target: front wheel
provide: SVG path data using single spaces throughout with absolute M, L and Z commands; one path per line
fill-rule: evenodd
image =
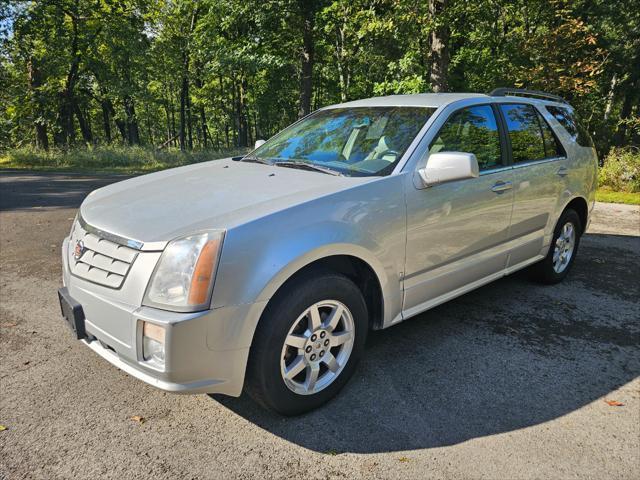
M 259 324 L 255 334 L 247 370 L 247 391 L 257 401 L 267 407 L 286 415 L 300 414 L 318 407 L 333 397 L 347 382 L 353 373 L 364 348 L 368 326 L 366 304 L 358 287 L 349 279 L 341 274 L 315 271 L 291 281 L 272 299 Z
M 531 271 L 535 280 L 548 284 L 552 284 L 557 283 L 564 279 L 570 270 L 577 254 L 582 228 L 580 218 L 574 210 L 568 208 L 560 217 L 556 226 L 549 251 L 546 257 L 541 261 L 533 266 Z

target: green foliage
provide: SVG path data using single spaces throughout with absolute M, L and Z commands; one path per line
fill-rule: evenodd
M 129 173 L 154 171 L 242 154 L 246 154 L 246 149 L 238 149 L 223 151 L 205 151 L 183 152 L 179 150 L 158 150 L 136 146 L 102 146 L 93 148 L 78 147 L 69 150 L 51 149 L 47 151 L 30 147 L 11 149 L 0 155 L 0 168 L 29 168 L 48 169 L 126 172 Z
M 630 148 L 612 148 L 608 155 L 604 160 L 603 165 L 599 170 L 598 177 L 598 182 L 600 187 L 617 192 L 640 193 L 640 148 L 628 147 Z
M 446 81 L 452 90 L 486 92 L 498 86 L 518 86 L 552 91 L 569 99 L 594 137 L 599 154 L 605 155 L 610 147 L 640 144 L 640 11 L 635 2 L 620 0 L 426 0 L 147 0 L 12 0 L 0 7 L 0 149 L 119 145 L 168 146 L 186 151 L 250 146 L 257 138 L 267 138 L 299 117 L 305 92 L 312 108 L 375 95 L 429 92 L 436 88 L 432 75 L 438 59 L 432 36 L 445 29 Z M 311 83 L 304 88 L 304 67 L 311 65 Z

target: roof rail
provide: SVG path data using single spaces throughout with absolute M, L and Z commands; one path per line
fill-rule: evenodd
M 565 99 L 559 96 L 547 93 L 542 91 L 522 89 L 510 88 L 496 88 L 487 95 L 492 96 L 518 96 L 539 98 L 544 99 L 551 100 L 563 103 L 568 103 Z

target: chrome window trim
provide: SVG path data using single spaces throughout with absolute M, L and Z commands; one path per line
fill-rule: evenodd
M 480 176 L 482 176 L 506 171 L 514 169 L 512 165 L 507 165 L 505 166 L 501 166 L 501 167 L 484 170 L 480 170 L 479 175 Z
M 137 250 L 143 250 L 144 243 L 139 241 L 126 238 L 97 228 L 90 225 L 85 221 L 80 213 L 78 215 L 78 221 L 80 225 L 86 232 L 91 233 L 101 238 L 103 238 L 114 243 L 118 244 Z
M 519 168 L 521 168 L 534 165 L 548 163 L 553 162 L 561 160 L 566 160 L 567 157 L 566 157 L 556 156 L 558 157 L 554 157 L 537 160 L 532 160 L 524 162 L 516 163 L 515 162 L 512 166 L 514 169 Z

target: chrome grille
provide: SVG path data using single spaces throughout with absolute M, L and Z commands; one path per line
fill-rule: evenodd
M 75 222 L 69 244 L 69 263 L 72 274 L 83 279 L 111 288 L 117 289 L 121 287 L 138 253 L 138 250 L 111 241 L 85 229 L 80 222 Z M 74 256 L 76 246 L 81 241 L 84 247 L 80 258 Z

